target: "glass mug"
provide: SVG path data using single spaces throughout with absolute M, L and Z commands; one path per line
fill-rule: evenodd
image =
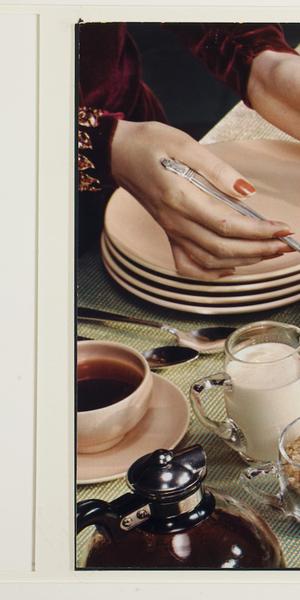
M 248 462 L 276 461 L 277 457 L 279 436 L 284 427 L 300 415 L 300 329 L 294 326 L 278 322 L 262 321 L 246 325 L 238 329 L 229 336 L 225 344 L 225 371 L 202 378 L 192 385 L 190 395 L 194 411 L 202 424 L 209 430 L 215 433 L 240 454 Z M 224 392 L 227 417 L 222 421 L 213 420 L 207 415 L 203 401 L 211 389 L 222 386 Z
M 279 509 L 287 516 L 295 517 L 300 523 L 300 416 L 284 428 L 279 440 L 279 447 L 278 458 L 276 464 L 270 463 L 247 468 L 241 475 L 240 478 L 243 487 L 257 499 L 261 500 L 269 505 Z M 258 487 L 259 483 L 264 479 L 268 483 L 270 473 L 275 475 L 278 480 L 279 486 L 279 493 L 275 495 L 270 494 Z

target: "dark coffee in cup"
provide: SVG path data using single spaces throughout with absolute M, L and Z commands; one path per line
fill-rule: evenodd
M 134 392 L 140 384 L 143 378 L 143 372 L 139 371 L 135 366 L 129 363 L 117 360 L 101 358 L 102 359 L 94 359 L 78 364 L 78 371 L 77 400 L 77 408 L 78 412 L 97 410 L 97 409 L 112 405 L 124 399 Z
M 148 364 L 143 355 L 128 346 L 113 342 L 91 341 L 80 341 L 77 345 L 77 397 L 77 449 L 79 453 L 96 453 L 107 450 L 120 442 L 126 434 L 136 426 L 146 413 L 152 393 L 152 374 Z

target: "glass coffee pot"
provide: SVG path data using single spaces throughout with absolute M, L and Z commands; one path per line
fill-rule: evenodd
M 127 483 L 132 492 L 127 493 L 109 503 L 95 499 L 79 502 L 77 513 L 77 534 L 90 525 L 96 526 L 91 538 L 84 568 L 97 569 L 129 568 L 136 569 L 195 569 L 280 568 L 285 566 L 278 541 L 265 522 L 251 509 L 234 499 L 204 488 L 202 482 L 206 475 L 206 455 L 199 444 L 176 453 L 170 450 L 160 449 L 137 460 L 128 470 Z

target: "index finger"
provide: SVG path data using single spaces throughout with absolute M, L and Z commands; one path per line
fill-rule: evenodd
M 229 206 L 197 189 L 189 182 L 184 180 L 180 182 L 179 192 L 174 190 L 174 199 L 172 203 L 172 207 L 190 220 L 207 228 L 224 237 L 229 237 L 249 239 L 267 239 L 281 237 L 292 233 L 289 225 L 281 221 L 274 221 L 268 220 L 264 221 L 242 215 Z

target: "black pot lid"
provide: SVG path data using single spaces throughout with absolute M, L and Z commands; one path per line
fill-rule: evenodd
M 206 456 L 202 446 L 197 445 L 176 453 L 171 450 L 163 449 L 159 449 L 138 459 L 129 469 L 127 476 L 127 481 L 130 488 L 136 493 L 152 500 L 168 501 L 187 496 L 199 487 L 206 474 Z

